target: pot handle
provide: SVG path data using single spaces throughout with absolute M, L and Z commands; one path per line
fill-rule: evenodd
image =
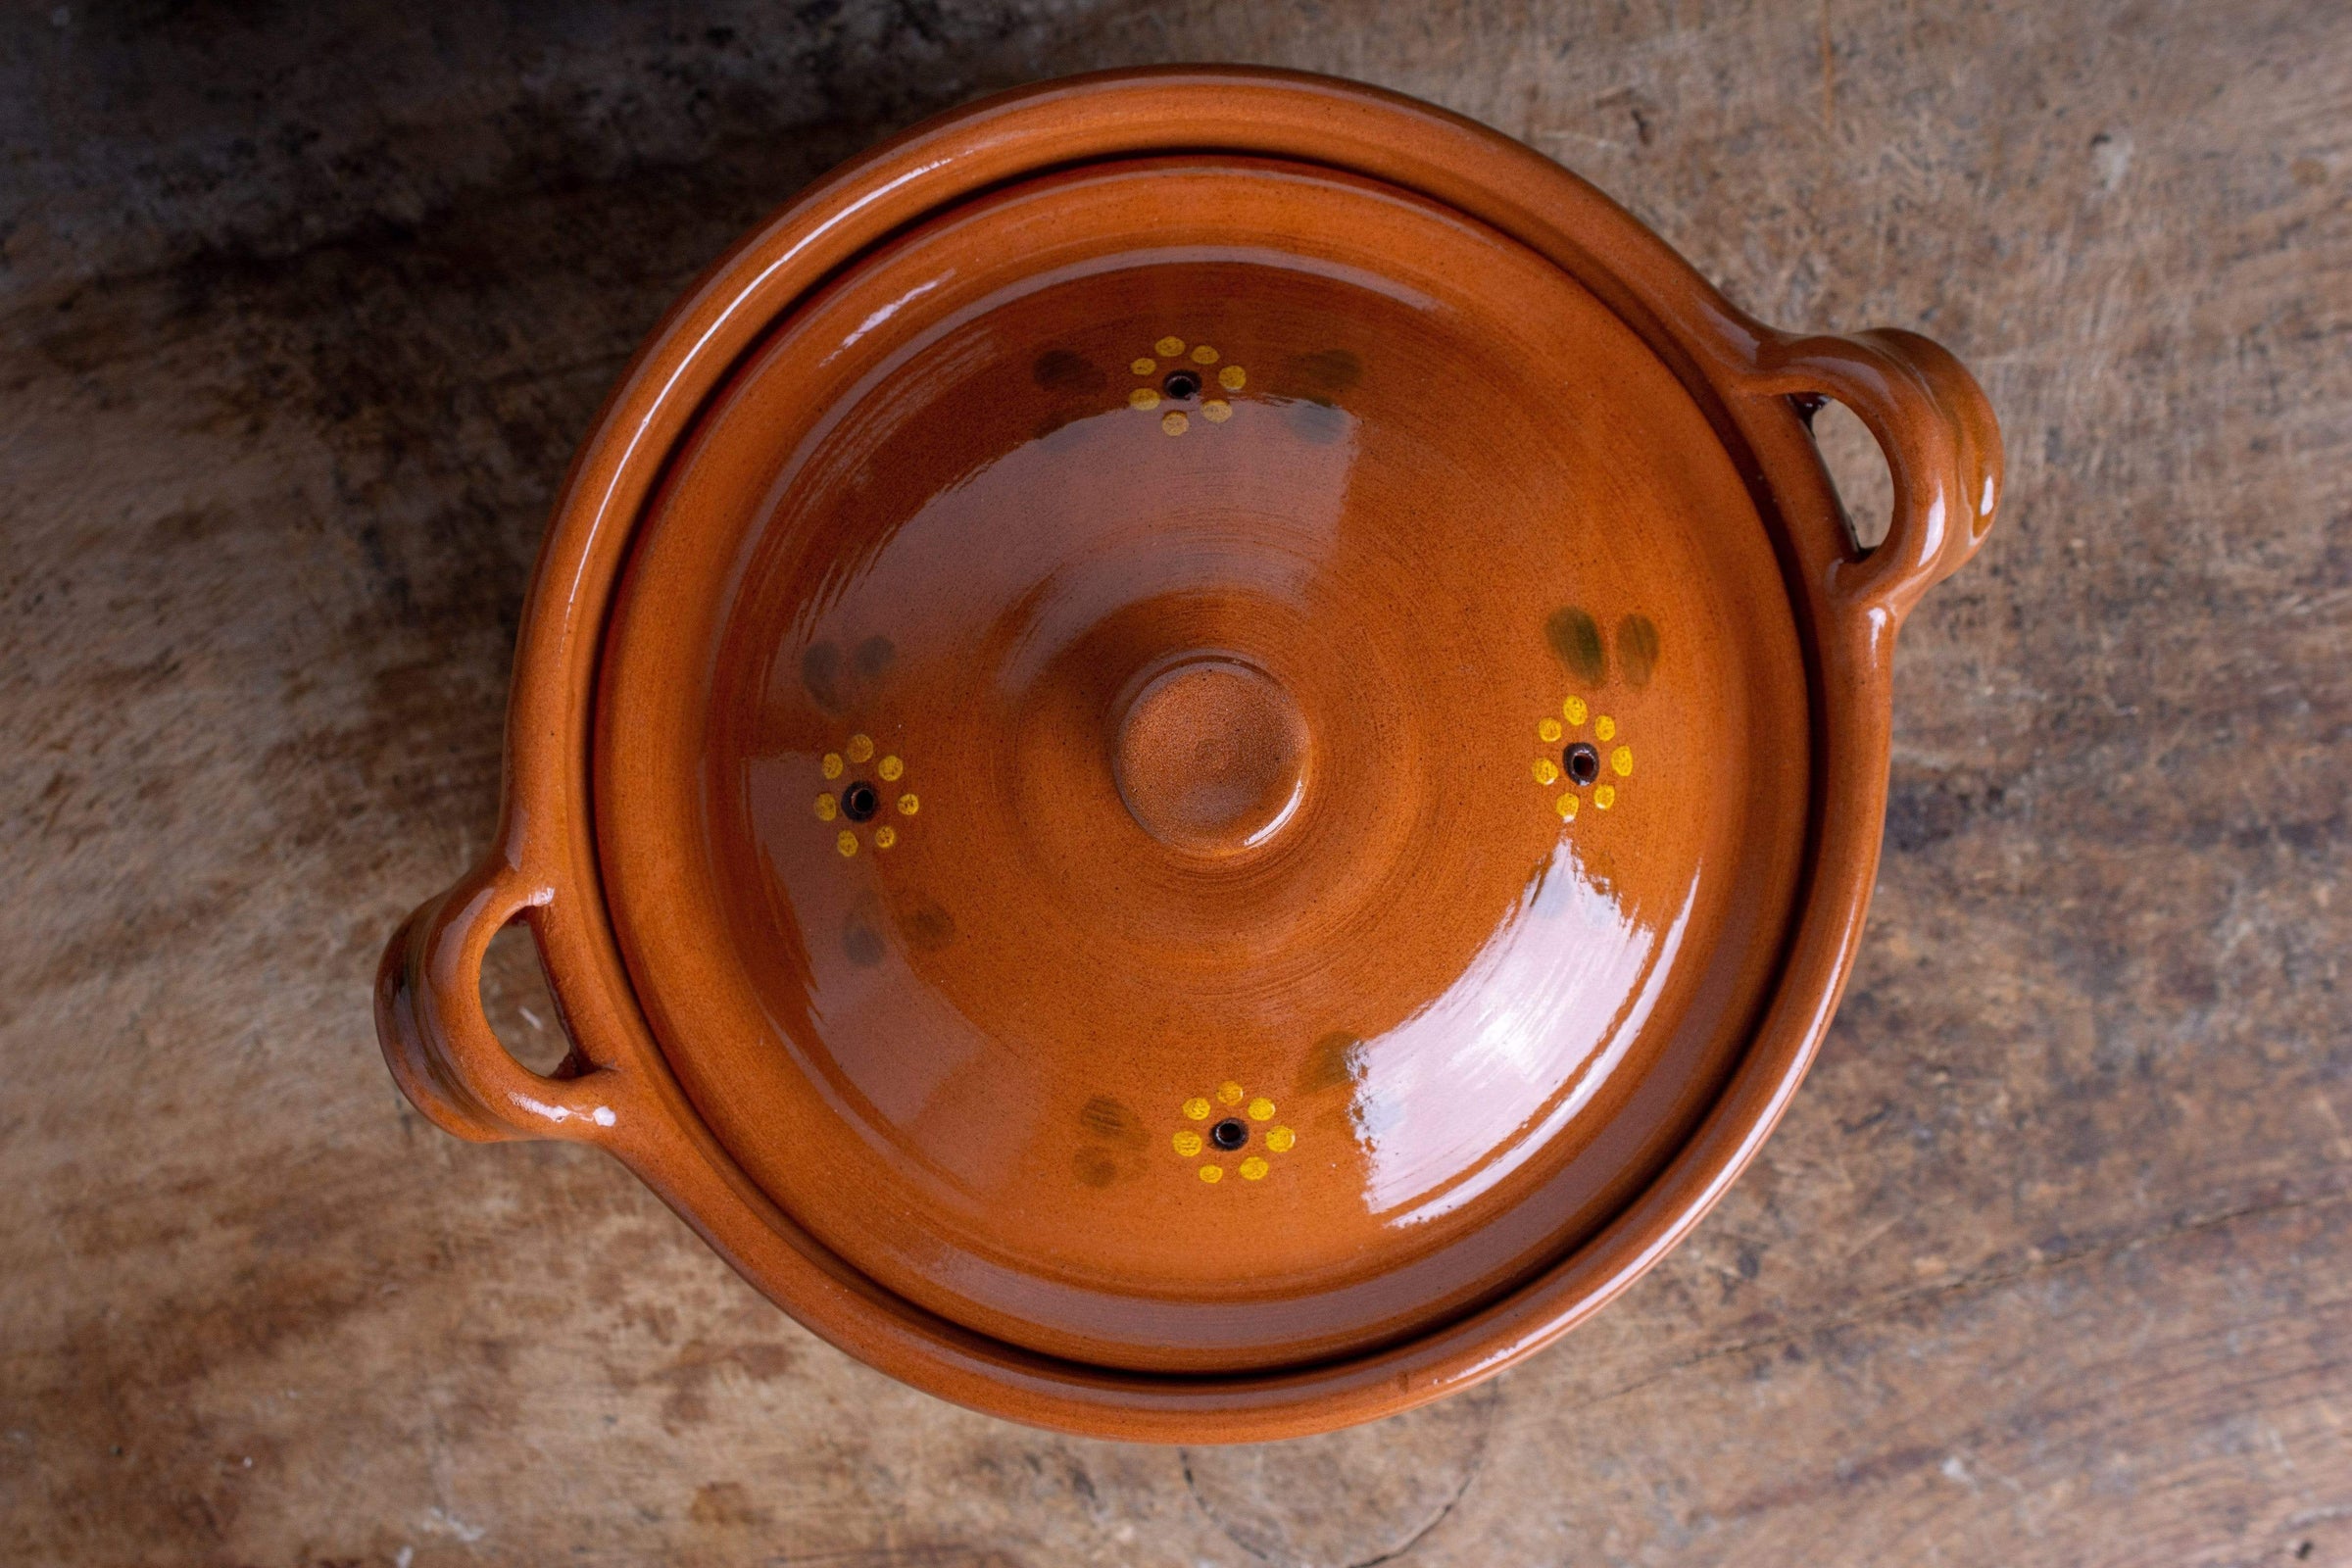
M 524 1067 L 502 1046 L 481 1008 L 480 969 L 491 939 L 516 917 L 533 920 L 552 903 L 553 888 L 530 879 L 496 853 L 449 891 L 414 911 L 389 943 L 378 971 L 374 1005 L 379 1040 L 392 1074 L 409 1099 L 447 1131 L 475 1142 L 534 1138 L 593 1139 L 615 1124 L 610 1069 L 592 1066 L 575 1076 L 548 1077 Z
M 1964 564 L 1979 548 L 1995 516 L 2003 473 L 2003 455 L 1995 414 L 1976 379 L 1948 351 L 1920 334 L 1885 327 L 1847 335 L 1771 336 L 1759 344 L 1756 355 L 1756 389 L 1769 394 L 1829 396 L 1852 409 L 1879 441 L 1892 475 L 1895 501 L 1889 532 L 1878 546 L 1834 562 L 1826 584 L 1833 603 L 1889 615 L 1898 622 L 1926 591 Z

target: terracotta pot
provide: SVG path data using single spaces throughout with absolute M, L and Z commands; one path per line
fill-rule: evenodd
M 548 533 L 519 638 L 499 847 L 392 940 L 377 994 L 385 1054 L 418 1107 L 464 1138 L 577 1138 L 616 1153 L 779 1306 L 870 1365 L 971 1407 L 1079 1432 L 1186 1443 L 1274 1438 L 1388 1414 L 1494 1373 L 1593 1312 L 1689 1232 L 1770 1132 L 1829 1023 L 1857 943 L 1881 836 L 1894 631 L 1919 596 L 1976 550 L 1993 516 L 2001 462 L 1993 416 L 1965 369 L 1908 332 L 1790 337 L 1745 319 L 1642 226 L 1570 173 L 1477 124 L 1365 86 L 1267 72 L 1194 68 L 1078 78 L 992 99 L 919 126 L 820 182 L 715 266 L 650 337 L 580 452 Z M 534 933 L 574 1050 L 554 1077 L 504 1053 L 479 1010 L 477 968 L 493 932 L 518 918 Z M 1856 550 L 1806 424 L 1824 396 L 1856 411 L 1886 448 L 1898 499 L 1886 542 Z

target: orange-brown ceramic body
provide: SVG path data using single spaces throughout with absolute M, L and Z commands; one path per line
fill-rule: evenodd
M 914 129 L 818 184 L 713 269 L 647 343 L 577 459 L 542 553 L 518 649 L 499 848 L 394 938 L 377 992 L 385 1054 L 410 1097 L 462 1137 L 575 1137 L 612 1150 L 780 1306 L 869 1364 L 969 1406 L 1079 1432 L 1188 1443 L 1274 1438 L 1368 1419 L 1457 1389 L 1529 1353 L 1602 1304 L 1691 1228 L 1770 1132 L 1828 1023 L 1858 939 L 1882 828 L 1893 633 L 1921 593 L 1972 554 L 1994 515 L 1999 441 L 1982 393 L 1948 354 L 1906 332 L 1789 338 L 1741 318 L 1645 229 L 1571 174 L 1489 130 L 1371 88 L 1268 72 L 1179 69 L 1082 78 L 996 98 Z M 531 923 L 575 1049 L 561 1076 L 525 1071 L 490 1036 L 474 989 L 490 935 L 515 917 Z M 1803 417 L 1820 396 L 1848 403 L 1886 447 L 1898 500 L 1886 543 L 1855 550 Z

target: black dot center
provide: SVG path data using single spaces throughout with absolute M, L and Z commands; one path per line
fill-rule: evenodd
M 879 795 L 873 785 L 863 780 L 850 785 L 842 794 L 842 810 L 851 821 L 863 822 L 875 815 L 879 806 Z
M 1249 1131 L 1245 1123 L 1236 1118 L 1226 1118 L 1213 1126 L 1209 1132 L 1210 1141 L 1221 1151 L 1231 1152 L 1242 1148 L 1248 1141 Z
M 1579 785 L 1591 784 L 1598 775 L 1600 763 L 1599 755 L 1594 747 L 1587 743 L 1580 742 L 1568 746 L 1563 753 L 1563 768 L 1570 778 Z
M 1188 400 L 1200 392 L 1201 384 L 1200 376 L 1191 370 L 1179 369 L 1168 374 L 1163 381 L 1163 390 L 1168 397 L 1174 400 Z

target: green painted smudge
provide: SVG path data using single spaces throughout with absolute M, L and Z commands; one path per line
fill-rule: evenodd
M 1655 623 L 1643 614 L 1629 614 L 1620 621 L 1615 636 L 1619 666 L 1626 680 L 1636 688 L 1645 687 L 1654 673 L 1659 655 L 1659 635 Z
M 1558 609 L 1545 621 L 1545 636 L 1548 644 L 1567 668 L 1590 683 L 1597 684 L 1606 677 L 1607 658 L 1598 626 L 1592 617 L 1583 610 L 1572 606 Z

